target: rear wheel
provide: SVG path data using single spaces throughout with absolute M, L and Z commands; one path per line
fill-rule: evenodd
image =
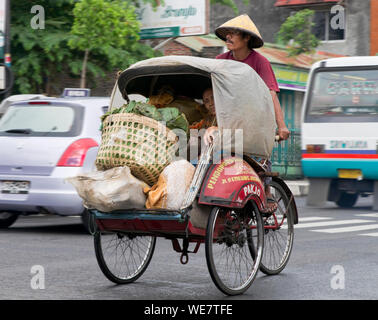
M 209 217 L 207 228 L 205 244 L 206 258 L 209 271 L 213 281 L 219 290 L 228 295 L 234 295 L 241 294 L 247 290 L 254 280 L 258 272 L 263 250 L 263 230 L 262 219 L 260 213 L 253 210 L 252 205 L 248 205 L 242 210 L 232 210 L 225 208 L 214 207 Z M 257 252 L 257 254 L 252 253 Z
M 260 270 L 267 275 L 274 275 L 279 273 L 284 269 L 288 262 L 292 250 L 294 239 L 293 203 L 294 199 L 290 200 L 284 189 L 277 182 L 273 181 L 270 184 L 272 196 L 277 203 L 278 207 L 274 213 L 267 218 L 263 217 L 264 223 L 264 251 L 260 267 Z
M 18 218 L 20 216 L 16 213 L 4 212 L 0 212 L 0 228 L 6 228 L 10 227 Z
M 94 246 L 97 260 L 100 268 L 106 277 L 111 281 L 118 284 L 124 284 L 133 282 L 141 276 L 147 268 L 152 258 L 155 247 L 156 237 L 150 236 L 140 236 L 132 234 L 128 234 L 117 232 L 107 232 L 97 231 L 94 235 Z
M 354 206 L 357 201 L 358 197 L 358 193 L 351 194 L 344 192 L 343 191 L 340 195 L 339 199 L 336 202 L 336 203 L 339 207 L 346 208 L 350 208 Z

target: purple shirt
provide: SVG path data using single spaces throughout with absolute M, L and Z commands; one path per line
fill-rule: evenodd
M 236 60 L 233 56 L 231 51 L 216 56 L 216 59 L 228 59 L 237 61 L 245 63 L 252 67 L 259 75 L 264 81 L 270 90 L 272 90 L 276 92 L 280 91 L 278 86 L 277 81 L 271 66 L 270 62 L 262 55 L 256 51 L 252 50 L 248 56 L 243 60 Z

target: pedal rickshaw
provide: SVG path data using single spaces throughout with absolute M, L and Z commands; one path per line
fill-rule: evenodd
M 129 94 L 138 94 L 148 97 L 158 85 L 168 84 L 181 94 L 189 97 L 201 99 L 203 90 L 209 87 L 213 88 L 218 128 L 242 129 L 242 154 L 234 149 L 231 155 L 223 156 L 218 163 L 211 162 L 215 147 L 214 143 L 203 149 L 182 208 L 178 210 L 156 209 L 133 209 L 107 213 L 91 210 L 95 222 L 94 243 L 97 260 L 102 271 L 108 279 L 118 284 L 130 283 L 139 278 L 147 268 L 154 253 L 156 238 L 161 237 L 171 240 L 175 251 L 181 253 L 180 260 L 183 265 L 189 261 L 188 253 L 197 253 L 201 243 L 205 244 L 206 260 L 211 277 L 218 289 L 228 295 L 241 294 L 250 287 L 259 269 L 266 274 L 277 274 L 283 270 L 287 263 L 293 246 L 294 224 L 298 223 L 297 209 L 293 195 L 283 180 L 273 173 L 267 171 L 265 166 L 254 159 L 253 155 L 268 158 L 273 148 L 275 136 L 275 125 L 273 107 L 267 87 L 252 68 L 240 62 L 181 56 L 169 56 L 140 61 L 120 74 L 112 93 L 111 108 L 116 108 L 127 102 Z M 272 176 L 271 191 L 279 208 L 272 214 L 266 214 L 266 201 L 262 179 Z M 206 225 L 202 227 L 194 226 L 191 220 L 193 208 L 198 204 L 211 209 Z M 226 172 L 229 166 L 239 169 Z M 190 243 L 194 244 L 194 249 L 189 250 Z

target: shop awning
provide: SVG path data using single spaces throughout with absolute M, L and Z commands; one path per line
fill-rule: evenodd
M 277 0 L 275 4 L 276 7 L 287 6 L 293 6 L 306 5 L 319 4 L 336 3 L 340 1 L 338 0 Z

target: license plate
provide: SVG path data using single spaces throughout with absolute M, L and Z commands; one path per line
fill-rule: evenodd
M 339 169 L 338 172 L 338 176 L 339 178 L 354 179 L 361 179 L 362 177 L 362 171 L 358 169 Z
M 27 194 L 29 190 L 30 185 L 30 181 L 0 181 L 0 191 L 1 193 L 12 194 Z

